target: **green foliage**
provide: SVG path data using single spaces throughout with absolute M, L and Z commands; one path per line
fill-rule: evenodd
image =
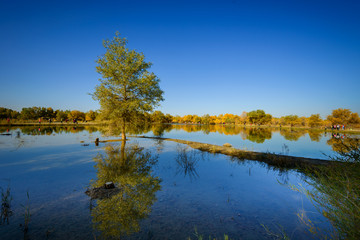
M 272 116 L 270 114 L 266 114 L 263 110 L 255 110 L 257 111 L 252 111 L 248 113 L 247 112 L 247 117 L 250 123 L 254 124 L 258 124 L 261 125 L 266 124 L 271 122 Z
M 64 120 L 68 119 L 68 115 L 70 112 L 69 110 L 65 111 L 61 110 L 57 110 L 56 113 L 56 120 L 59 121 L 66 121 Z
M 163 92 L 159 86 L 159 78 L 153 73 L 148 71 L 152 64 L 145 61 L 144 55 L 133 50 L 129 50 L 126 46 L 127 42 L 126 38 L 121 38 L 118 32 L 112 40 L 105 40 L 103 44 L 106 50 L 105 54 L 98 58 L 96 70 L 102 77 L 100 85 L 96 86 L 93 98 L 100 102 L 101 109 L 101 113 L 111 120 L 120 123 L 123 129 L 123 138 L 125 138 L 125 128 L 126 124 L 136 122 L 139 116 L 143 116 L 145 112 L 149 112 L 163 100 Z
M 173 118 L 170 114 L 166 114 L 166 115 L 160 111 L 154 111 L 150 116 L 151 122 L 156 123 L 171 123 L 173 119 Z
M 47 108 L 43 107 L 31 107 L 27 108 L 22 108 L 22 110 L 20 114 L 20 118 L 24 120 L 35 120 L 41 118 L 49 119 L 50 118 L 56 118 L 56 111 L 54 111 L 51 107 Z
M 18 117 L 19 115 L 19 113 L 18 112 L 11 109 L 6 108 L 2 107 L 0 107 L 0 119 L 6 119 L 8 118 L 13 119 Z

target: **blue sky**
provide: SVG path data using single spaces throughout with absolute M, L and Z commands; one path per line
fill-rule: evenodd
M 84 111 L 99 109 L 99 104 L 87 93 L 92 93 L 100 76 L 95 72 L 96 59 L 105 52 L 101 40 L 113 38 L 117 30 L 128 39 L 128 47 L 144 53 L 148 61 L 154 63 L 151 69 L 161 80 L 160 85 L 166 95 L 158 110 L 175 115 L 195 114 L 199 115 L 229 113 L 240 114 L 244 111 L 262 109 L 275 116 L 294 114 L 306 116 L 319 112 L 325 118 L 333 109 L 344 108 L 360 113 L 360 1 L 239 1 L 234 0 L 212 1 L 16 1 L 0 0 L 0 81 L 1 85 L 0 106 L 19 110 L 23 107 L 41 106 Z

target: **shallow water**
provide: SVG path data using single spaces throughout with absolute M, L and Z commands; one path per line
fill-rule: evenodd
M 279 235 L 281 227 L 294 239 L 309 239 L 305 226 L 301 225 L 296 213 L 306 213 L 312 220 L 317 221 L 322 228 L 329 228 L 329 223 L 314 207 L 305 196 L 290 189 L 285 183 L 304 184 L 304 175 L 294 170 L 284 172 L 268 168 L 263 164 L 252 161 L 241 161 L 222 155 L 211 155 L 187 148 L 183 145 L 172 142 L 132 138 L 127 143 L 127 147 L 136 143 L 157 158 L 157 162 L 150 166 L 151 171 L 141 177 L 145 179 L 160 179 L 160 189 L 154 188 L 152 193 L 140 187 L 152 185 L 142 185 L 132 190 L 131 194 L 140 194 L 136 202 L 129 205 L 136 209 L 124 209 L 128 202 L 123 202 L 119 208 L 124 218 L 112 218 L 107 211 L 109 206 L 104 205 L 98 200 L 92 200 L 83 192 L 101 178 L 98 166 L 94 159 L 99 153 L 106 159 L 105 142 L 97 146 L 93 143 L 96 137 L 105 138 L 97 129 L 51 129 L 9 129 L 10 136 L 0 135 L 0 186 L 4 189 L 10 186 L 12 198 L 11 207 L 14 213 L 9 219 L 11 224 L 0 225 L 0 239 L 80 239 L 100 239 L 110 235 L 113 229 L 139 227 L 138 231 L 121 237 L 133 239 L 196 239 L 195 230 L 206 238 L 210 235 L 220 237 L 226 234 L 232 239 L 271 239 L 262 226 L 262 223 Z M 240 140 L 239 135 L 227 135 L 217 132 L 206 135 L 201 132 L 188 133 L 181 128 L 162 133 L 163 136 L 219 144 L 228 142 L 237 147 L 243 147 L 247 140 Z M 298 141 L 300 146 L 290 144 L 276 132 L 272 134 L 271 140 L 277 140 L 262 148 L 259 143 L 254 145 L 254 150 L 266 149 L 275 153 L 279 150 L 271 148 L 282 141 L 289 145 L 290 153 L 300 154 L 305 147 L 305 155 L 313 157 L 319 156 L 318 152 Z M 26 205 L 31 207 L 31 220 L 29 224 L 29 231 L 25 236 L 20 225 L 24 224 L 24 213 Z M 133 215 L 124 213 L 137 211 L 137 204 L 147 206 L 144 210 L 146 216 Z M 93 217 L 96 210 L 103 222 L 110 221 L 103 231 L 95 227 L 102 224 Z M 131 174 L 122 176 L 122 181 L 135 181 Z M 322 136 L 318 144 L 325 144 L 327 137 Z M 185 155 L 188 165 L 182 161 Z M 305 134 L 304 142 L 309 141 Z M 29 192 L 29 204 L 26 200 Z M 154 132 L 147 132 L 151 136 Z M 121 144 L 114 142 L 114 146 Z

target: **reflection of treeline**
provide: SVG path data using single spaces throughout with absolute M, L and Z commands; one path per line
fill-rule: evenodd
M 245 127 L 234 125 L 214 125 L 164 124 L 145 124 L 137 126 L 127 126 L 126 130 L 129 135 L 138 135 L 145 134 L 152 132 L 154 136 L 161 137 L 167 132 L 174 130 L 182 130 L 189 133 L 194 132 L 201 132 L 205 134 L 216 133 L 227 135 L 239 135 L 244 140 L 248 140 L 257 143 L 261 143 L 272 138 L 272 132 L 276 131 L 287 140 L 292 141 L 297 141 L 308 134 L 311 140 L 314 141 L 319 142 L 324 135 L 324 132 L 319 130 L 286 128 L 277 129 L 273 128 Z M 29 135 L 46 135 L 66 133 L 75 133 L 85 131 L 92 133 L 97 131 L 104 135 L 112 136 L 121 135 L 121 129 L 110 125 L 100 126 L 78 126 L 80 125 L 70 126 L 65 125 L 63 126 L 56 125 L 50 126 L 24 126 L 18 129 L 24 134 Z M 357 139 L 349 135 L 332 133 L 336 135 L 327 141 L 327 144 L 331 145 L 334 151 L 337 151 L 342 143 L 346 144 Z M 17 128 L 13 127 L 0 127 L 0 133 L 4 133 Z
M 299 129 L 295 129 L 297 130 L 286 128 L 282 128 L 281 130 L 280 128 L 280 133 L 286 140 L 293 141 L 298 141 L 300 137 L 304 136 L 305 135 L 307 131 L 306 131 Z
M 84 131 L 86 131 L 90 133 L 94 132 L 99 131 L 100 128 L 91 126 L 24 126 L 19 129 L 23 135 L 49 135 L 53 134 L 70 133 L 76 133 Z M 18 128 L 10 128 L 0 127 L 0 132 L 5 132 Z
M 360 147 L 360 144 L 359 139 L 355 138 L 347 137 L 344 135 L 335 135 L 337 134 L 333 135 L 332 136 L 327 142 L 328 145 L 332 146 L 332 150 L 336 152 L 346 151 L 346 146 L 356 147 Z

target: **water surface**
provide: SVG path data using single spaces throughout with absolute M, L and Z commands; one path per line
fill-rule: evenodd
M 136 161 L 121 163 L 114 151 L 106 151 L 109 144 L 101 143 L 96 147 L 94 140 L 98 137 L 102 139 L 115 138 L 102 136 L 105 131 L 95 128 L 16 128 L 2 131 L 12 135 L 0 135 L 0 186 L 4 189 L 10 187 L 12 196 L 10 224 L 0 225 L 0 233 L 3 239 L 85 239 L 118 238 L 120 233 L 122 238 L 137 239 L 196 239 L 195 231 L 204 236 L 222 237 L 225 233 L 232 239 L 271 239 L 262 225 L 268 226 L 274 233 L 281 234 L 281 228 L 294 239 L 308 239 L 307 228 L 299 222 L 297 214 L 304 213 L 325 229 L 329 228 L 329 223 L 302 194 L 290 189 L 286 183 L 307 185 L 304 181 L 308 176 L 295 170 L 283 170 L 269 167 L 254 161 L 242 161 L 222 155 L 213 155 L 190 149 L 183 145 L 172 142 L 133 138 L 125 144 L 127 148 L 136 144 L 142 148 L 141 153 L 148 153 L 153 161 L 136 164 Z M 228 142 L 239 148 L 243 147 L 274 152 L 283 151 L 281 144 L 288 144 L 290 154 L 316 157 L 321 156 L 315 146 L 308 147 L 310 142 L 331 153 L 331 146 L 327 142 L 332 139 L 330 134 L 320 133 L 315 143 L 307 133 L 301 135 L 296 141 L 287 139 L 279 132 L 265 133 L 265 140 L 261 137 L 250 137 L 243 132 L 227 135 L 223 132 L 186 131 L 182 128 L 167 128 L 163 130 L 149 129 L 145 134 L 219 144 Z M 126 186 L 118 196 L 109 200 L 92 200 L 84 193 L 87 188 L 101 184 L 107 177 Z M 24 237 L 23 229 L 25 206 L 30 206 L 31 216 L 29 231 Z M 112 215 L 114 206 L 118 206 L 116 215 Z M 113 142 L 111 146 L 120 147 L 121 143 Z M 29 204 L 26 196 L 29 192 Z

